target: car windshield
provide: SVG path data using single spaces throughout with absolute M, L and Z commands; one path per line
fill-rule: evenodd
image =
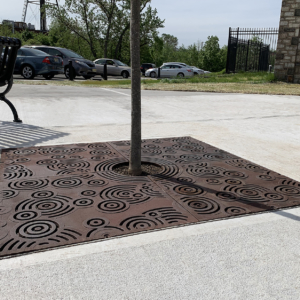
M 117 65 L 122 66 L 128 66 L 128 65 L 118 60 L 114 60 Z
M 48 55 L 48 54 L 40 50 L 34 49 L 25 48 L 21 48 L 25 55 L 28 56 L 44 56 Z
M 60 49 L 61 52 L 66 56 L 72 58 L 83 58 L 82 56 L 68 49 Z

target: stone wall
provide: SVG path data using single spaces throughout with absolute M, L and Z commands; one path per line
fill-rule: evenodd
M 275 75 L 279 80 L 283 80 L 289 82 L 300 83 L 300 42 L 299 38 L 300 20 L 300 0 L 283 0 L 282 5 L 281 15 L 279 27 L 279 35 L 278 40 L 276 57 L 275 64 Z

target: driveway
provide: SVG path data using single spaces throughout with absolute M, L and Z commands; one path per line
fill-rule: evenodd
M 231 299 L 299 299 L 300 289 L 300 250 L 299 246 L 300 208 L 285 210 L 205 223 L 153 232 L 7 259 L 0 261 L 0 299 Z M 143 138 L 183 136 L 188 135 L 300 181 L 300 137 L 299 132 L 300 96 L 278 96 L 231 94 L 142 91 Z M 0 119 L 1 125 L 0 148 L 121 140 L 130 139 L 130 90 L 95 88 L 41 86 L 20 85 L 15 84 L 8 96 L 17 109 L 23 124 L 13 124 L 11 111 L 1 102 Z

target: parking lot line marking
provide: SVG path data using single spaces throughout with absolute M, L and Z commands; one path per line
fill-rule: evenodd
M 130 96 L 132 96 L 124 93 L 111 90 L 109 89 L 103 88 L 101 89 L 105 90 L 116 93 L 123 95 Z

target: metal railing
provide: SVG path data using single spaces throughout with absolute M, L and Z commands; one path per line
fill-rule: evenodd
M 260 29 L 236 28 L 238 29 L 229 28 L 228 48 L 226 70 L 227 73 L 232 73 L 244 71 L 268 71 L 271 64 L 274 68 L 279 29 L 276 28 Z

